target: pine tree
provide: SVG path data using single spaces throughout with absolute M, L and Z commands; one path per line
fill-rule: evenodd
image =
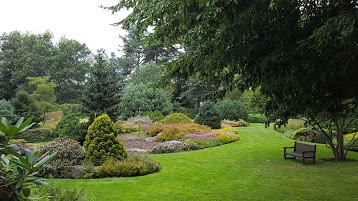
M 90 76 L 86 85 L 86 89 L 84 94 L 84 98 L 83 102 L 92 120 L 99 115 L 104 114 L 108 114 L 112 120 L 116 119 L 118 112 L 118 107 L 119 99 L 118 95 L 120 91 L 119 82 L 118 76 L 116 74 L 115 69 L 110 67 L 108 63 L 106 54 L 103 50 L 99 50 L 95 58 L 96 63 L 92 67 L 90 71 Z

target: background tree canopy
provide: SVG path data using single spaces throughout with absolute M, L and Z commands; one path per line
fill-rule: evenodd
M 219 0 L 148 1 L 132 0 L 121 0 L 118 4 L 108 9 L 116 12 L 123 8 L 132 8 L 133 12 L 125 19 L 119 23 L 126 29 L 133 28 L 138 34 L 146 31 L 148 27 L 153 27 L 154 32 L 149 35 L 149 41 L 153 43 L 162 43 L 166 45 L 181 44 L 187 52 L 167 65 L 168 74 L 177 77 L 188 77 L 196 72 L 205 79 L 218 84 L 224 89 L 230 89 L 237 86 L 242 89 L 252 87 L 261 87 L 261 92 L 269 98 L 266 108 L 266 113 L 284 121 L 291 117 L 299 115 L 305 115 L 324 133 L 337 160 L 344 160 L 343 135 L 353 128 L 348 119 L 357 114 L 358 83 L 355 79 L 358 75 L 358 11 L 357 2 L 345 0 L 317 1 L 254 0 L 250 1 L 234 0 L 223 1 Z

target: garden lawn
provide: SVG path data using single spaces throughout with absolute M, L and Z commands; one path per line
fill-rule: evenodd
M 149 155 L 160 162 L 163 168 L 159 173 L 145 176 L 128 178 L 114 178 L 83 180 L 56 179 L 50 182 L 66 187 L 84 189 L 88 197 L 98 201 L 137 200 L 172 200 L 176 201 L 199 200 L 290 200 L 358 200 L 358 162 L 339 163 L 325 162 L 323 158 L 333 157 L 331 151 L 323 145 L 317 145 L 317 165 L 308 165 L 302 166 L 300 160 L 283 160 L 283 146 L 293 146 L 294 141 L 286 138 L 271 128 L 265 129 L 262 124 L 252 124 L 248 127 L 238 128 L 241 139 L 236 142 L 218 147 L 195 151 L 170 154 L 154 155 Z M 358 154 L 353 152 L 347 157 L 358 159 Z

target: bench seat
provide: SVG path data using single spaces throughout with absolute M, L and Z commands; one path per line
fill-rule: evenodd
M 284 147 L 284 159 L 296 159 L 296 157 L 301 158 L 302 160 L 302 164 L 306 164 L 306 159 L 312 159 L 312 163 L 315 164 L 316 152 L 316 145 L 313 145 L 302 143 L 295 141 L 295 146 L 293 147 Z M 289 149 L 293 149 L 292 153 L 288 151 Z M 291 156 L 292 157 L 287 157 L 287 156 Z

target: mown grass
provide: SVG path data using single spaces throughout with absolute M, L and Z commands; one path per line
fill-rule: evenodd
M 69 188 L 85 189 L 87 197 L 97 200 L 179 200 L 288 200 L 358 200 L 358 195 L 358 166 L 358 162 L 340 163 L 325 162 L 321 159 L 332 157 L 331 151 L 323 145 L 318 145 L 317 156 L 317 165 L 308 165 L 302 166 L 299 160 L 283 160 L 283 146 L 293 145 L 294 141 L 286 138 L 279 133 L 271 129 L 265 129 L 262 124 L 253 124 L 248 127 L 239 128 L 240 140 L 230 144 L 202 150 L 178 153 L 149 156 L 159 161 L 163 168 L 159 173 L 140 177 L 124 178 L 113 178 L 86 180 L 75 180 L 57 179 L 50 182 Z M 350 153 L 349 158 L 358 159 L 358 153 Z

